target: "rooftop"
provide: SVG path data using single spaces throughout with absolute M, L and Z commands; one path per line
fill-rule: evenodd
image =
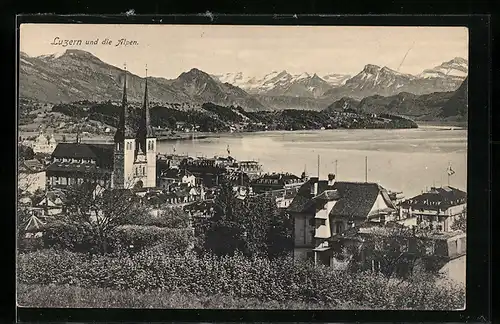
M 99 144 L 77 143 L 59 143 L 54 150 L 51 157 L 64 158 L 89 159 L 95 159 L 99 165 L 112 167 L 113 163 L 114 144 Z
M 78 172 L 94 174 L 111 174 L 112 170 L 108 168 L 102 168 L 95 164 L 87 163 L 82 163 L 60 162 L 54 162 L 47 167 L 46 171 L 59 172 Z
M 433 187 L 429 191 L 408 199 L 402 202 L 400 206 L 407 207 L 411 207 L 417 209 L 446 209 L 450 207 L 466 203 L 467 193 L 454 187 L 446 186 L 444 187 Z
M 317 176 L 309 179 L 306 183 L 301 186 L 297 195 L 292 202 L 288 210 L 291 212 L 306 212 L 310 211 L 314 212 L 316 201 L 311 193 L 311 189 L 316 182 L 318 185 L 318 198 L 333 199 L 337 201 L 330 212 L 330 216 L 340 216 L 348 218 L 359 218 L 366 219 L 380 194 L 389 208 L 394 211 L 395 208 L 385 189 L 376 183 L 335 181 L 332 187 L 329 185 L 327 180 L 318 180 Z

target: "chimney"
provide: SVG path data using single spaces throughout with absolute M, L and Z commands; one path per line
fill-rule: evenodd
M 311 187 L 311 192 L 310 192 L 312 196 L 314 196 L 318 195 L 318 183 L 319 179 L 315 178 L 314 177 L 312 181 L 314 181 L 313 185 Z
M 329 175 L 328 173 L 328 186 L 331 187 L 335 184 L 335 174 L 330 173 Z

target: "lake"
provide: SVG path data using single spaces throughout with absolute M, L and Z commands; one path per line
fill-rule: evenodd
M 337 173 L 337 180 L 350 181 L 365 181 L 365 156 L 367 160 L 367 177 L 369 182 L 377 182 L 387 189 L 401 191 L 408 197 L 419 194 L 423 190 L 432 186 L 448 185 L 447 169 L 450 162 L 455 174 L 448 179 L 451 186 L 465 190 L 467 175 L 467 130 L 435 126 L 423 126 L 417 129 L 379 130 L 324 130 L 302 131 L 277 131 L 250 133 L 229 134 L 216 137 L 183 141 L 164 141 L 159 143 L 158 149 L 160 153 L 172 153 L 175 146 L 177 152 L 200 156 L 227 156 L 228 145 L 232 156 L 239 160 L 258 160 L 266 172 L 289 172 L 299 175 L 306 169 L 309 176 L 316 176 L 318 172 L 318 155 L 320 156 L 319 171 L 320 178 L 326 178 L 328 173 Z

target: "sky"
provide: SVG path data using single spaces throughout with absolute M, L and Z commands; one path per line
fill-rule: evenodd
M 275 71 L 285 70 L 293 74 L 305 72 L 321 75 L 332 73 L 356 75 L 367 64 L 385 66 L 403 73 L 416 74 L 457 57 L 468 59 L 468 30 L 464 27 L 374 27 L 324 26 L 239 26 L 209 25 L 94 25 L 72 24 L 23 24 L 20 28 L 20 51 L 32 56 L 60 53 L 67 49 L 80 49 L 90 52 L 105 62 L 121 67 L 126 63 L 128 71 L 143 76 L 147 64 L 149 76 L 173 78 L 192 68 L 197 68 L 211 74 L 220 74 L 230 72 L 241 72 L 250 76 L 260 76 Z M 64 46 L 52 44 L 67 40 L 82 40 L 81 44 Z M 138 43 L 128 46 L 116 46 L 118 39 L 126 39 Z M 97 45 L 85 44 L 86 40 L 97 41 Z M 111 45 L 101 44 L 106 38 L 112 41 Z M 59 41 L 53 42 L 57 36 Z

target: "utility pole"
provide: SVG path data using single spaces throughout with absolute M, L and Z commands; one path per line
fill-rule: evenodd
M 368 163 L 367 160 L 367 156 L 365 156 L 365 184 L 367 181 L 368 174 L 368 170 L 367 163 Z
M 320 174 L 320 156 L 318 153 L 317 162 L 317 176 L 319 180 Z

